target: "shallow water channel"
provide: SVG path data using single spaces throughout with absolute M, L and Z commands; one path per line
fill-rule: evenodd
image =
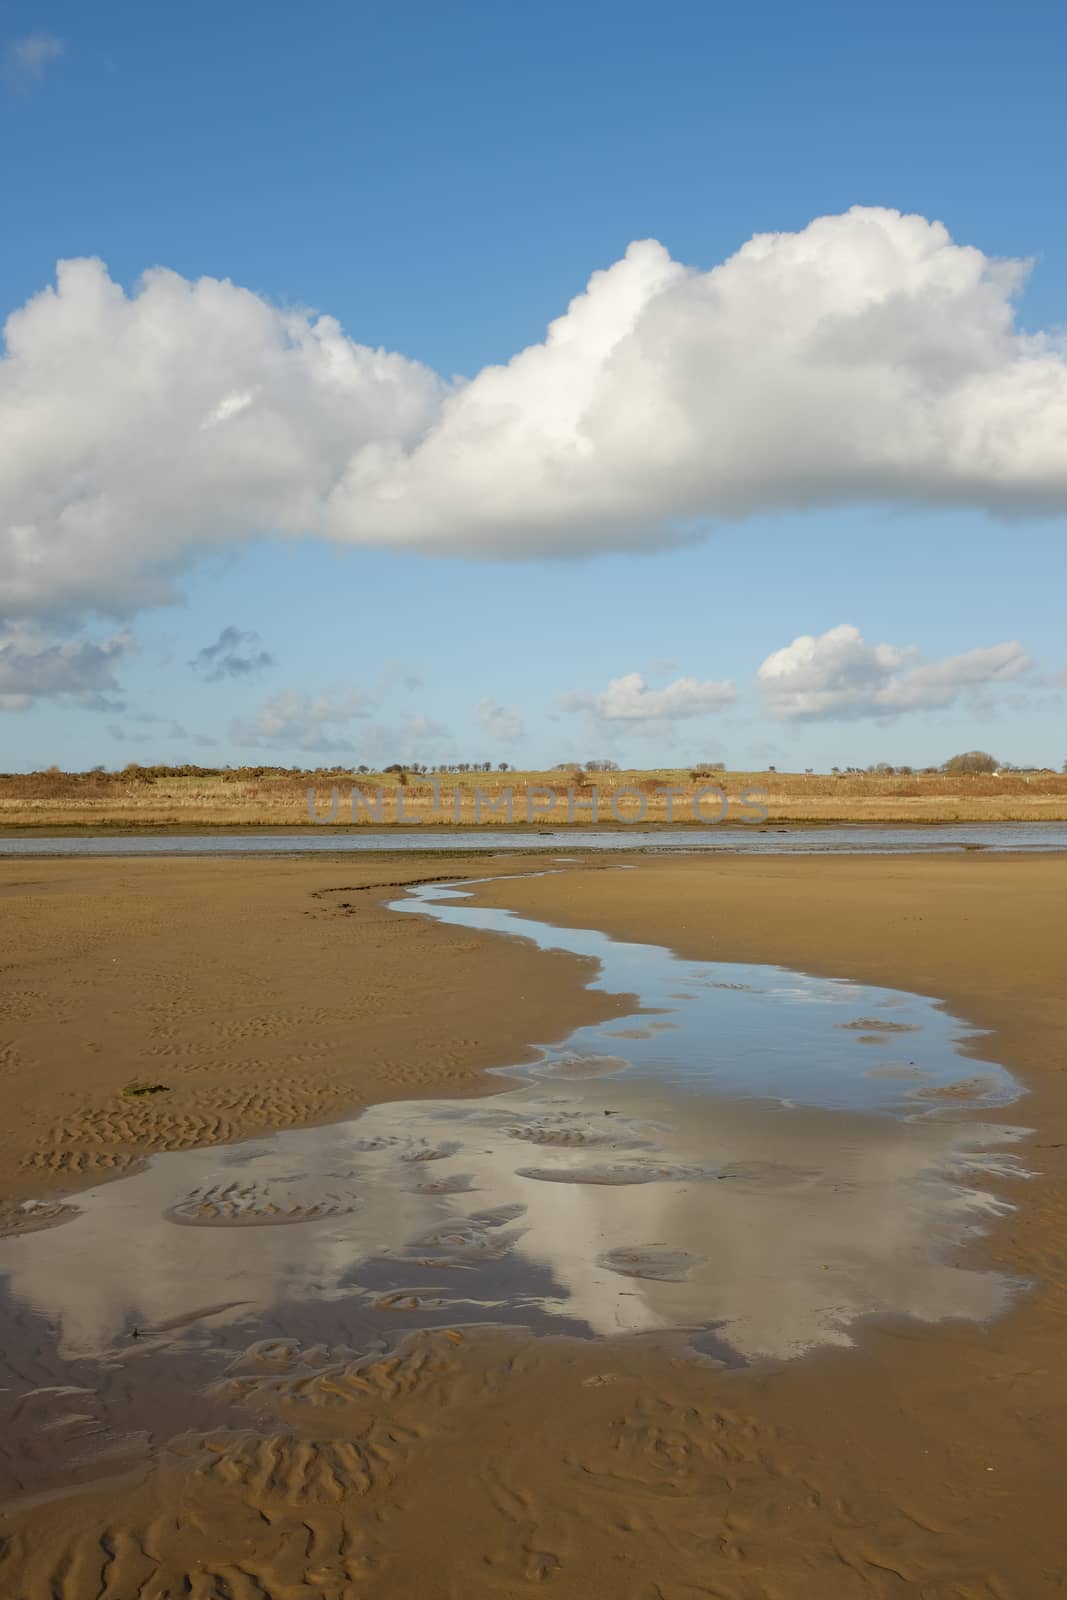
M 984 1320 L 1003 1310 L 1019 1286 L 961 1250 L 1008 1205 L 987 1189 L 990 1177 L 1020 1170 L 1010 1148 L 1023 1131 L 973 1114 L 1008 1104 L 1023 1091 L 1004 1068 L 960 1051 L 976 1035 L 929 998 L 769 967 L 684 960 L 657 946 L 617 942 L 594 930 L 564 930 L 470 903 L 472 884 L 414 886 L 393 908 L 570 951 L 600 963 L 592 987 L 636 995 L 632 1014 L 577 1031 L 529 1065 L 496 1070 L 498 1093 L 466 1099 L 378 1104 L 348 1122 L 154 1158 L 143 1172 L 76 1195 L 58 1224 L 0 1239 L 1 1493 L 25 1493 L 123 1462 L 178 1430 L 217 1422 L 221 1405 L 211 1384 L 257 1340 L 282 1338 L 370 1352 L 414 1328 L 503 1324 L 584 1337 L 668 1334 L 729 1365 L 853 1343 L 862 1319 L 879 1314 Z M 27 1224 L 47 1219 L 48 1208 L 28 1207 Z

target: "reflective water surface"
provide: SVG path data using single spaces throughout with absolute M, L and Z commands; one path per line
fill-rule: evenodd
M 204 833 L 193 835 L 40 836 L 16 837 L 0 834 L 0 856 L 270 855 L 326 852 L 555 851 L 568 848 L 595 851 L 637 850 L 699 852 L 718 851 L 769 854 L 851 853 L 866 854 L 926 853 L 967 849 L 1038 852 L 1067 850 L 1067 822 L 1006 822 L 989 824 L 777 826 L 773 824 L 643 828 L 637 825 L 602 830 L 590 825 L 550 830 L 497 830 L 484 826 L 455 829 L 382 827 L 355 832 L 329 826 L 297 833 Z
M 7 1371 L 0 1379 L 0 1470 L 20 1493 L 137 1452 L 180 1427 L 211 1423 L 225 1404 L 213 1383 L 259 1339 L 280 1337 L 368 1351 L 384 1347 L 406 1329 L 492 1323 L 583 1336 L 674 1334 L 720 1362 L 783 1359 L 854 1340 L 861 1319 L 877 1314 L 985 1319 L 1003 1310 L 1018 1286 L 963 1255 L 962 1246 L 1007 1207 L 987 1189 L 991 1176 L 1019 1171 L 1010 1147 L 1022 1130 L 977 1120 L 972 1108 L 1004 1106 L 1021 1092 L 1004 1068 L 959 1053 L 972 1034 L 929 999 L 771 968 L 680 960 L 660 947 L 618 943 L 593 930 L 561 930 L 469 904 L 469 889 L 433 884 L 414 889 L 395 909 L 531 939 L 598 959 L 596 986 L 637 996 L 633 1012 L 544 1048 L 535 1064 L 498 1072 L 501 1093 L 474 1100 L 430 1100 L 374 1106 L 352 1121 L 224 1147 L 158 1156 L 142 1173 L 74 1197 L 75 1213 L 61 1225 L 0 1240 L 0 1333 Z

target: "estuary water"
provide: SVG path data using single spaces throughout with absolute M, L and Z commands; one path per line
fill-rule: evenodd
M 0 856 L 289 855 L 322 852 L 461 852 L 604 851 L 727 852 L 769 854 L 816 853 L 891 854 L 953 852 L 970 849 L 1017 852 L 1067 851 L 1067 822 L 1009 822 L 991 824 L 778 826 L 772 825 L 689 826 L 684 828 L 624 826 L 609 830 L 588 826 L 543 830 L 495 830 L 491 828 L 363 828 L 356 831 L 325 825 L 312 831 L 268 833 L 231 832 L 190 834 L 0 836 Z

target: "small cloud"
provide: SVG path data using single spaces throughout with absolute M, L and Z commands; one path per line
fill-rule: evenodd
M 228 678 L 246 678 L 275 665 L 275 658 L 261 647 L 262 641 L 256 632 L 245 632 L 230 624 L 221 631 L 215 643 L 200 650 L 188 664 L 195 673 L 206 681 L 215 682 Z
M 179 742 L 197 747 L 214 747 L 218 741 L 207 735 L 190 733 L 179 721 L 151 712 L 137 712 L 130 715 L 128 721 L 138 729 L 151 728 L 166 730 L 154 734 L 145 732 L 133 732 L 129 726 L 113 723 L 108 726 L 108 734 L 118 742 L 145 745 L 164 739 L 170 742 Z
M 413 738 L 436 742 L 450 736 L 447 728 L 426 714 L 417 714 L 403 719 L 402 727 Z
M 4 65 L 9 81 L 24 86 L 41 83 L 50 64 L 62 56 L 66 50 L 64 40 L 40 31 L 10 42 L 4 54 Z
M 484 697 L 475 708 L 475 715 L 482 732 L 494 740 L 505 742 L 514 742 L 522 737 L 524 730 L 524 723 L 520 714 L 512 708 L 505 707 L 490 697 Z
M 88 710 L 122 711 L 125 704 L 112 693 L 119 688 L 114 676 L 114 667 L 133 642 L 130 634 L 124 632 L 102 641 L 74 640 L 59 644 L 28 626 L 0 636 L 0 709 L 21 711 L 42 700 L 56 700 Z
M 393 660 L 384 664 L 375 687 L 375 693 L 378 698 L 384 699 L 397 688 L 410 693 L 421 687 L 423 681 L 417 670 L 409 663 L 402 660 Z
M 118 724 L 113 723 L 108 725 L 107 732 L 115 742 L 142 746 L 150 742 L 150 734 L 135 734 Z
M 978 706 L 984 705 L 984 691 L 1017 679 L 1032 665 L 1018 641 L 1008 641 L 927 663 L 915 647 L 868 643 L 854 625 L 842 624 L 818 636 L 799 636 L 763 661 L 757 675 L 771 713 L 779 719 L 837 720 L 892 717 L 906 712 L 945 709 L 965 695 Z
M 373 699 L 353 688 L 346 687 L 313 695 L 295 689 L 282 692 L 264 701 L 252 721 L 237 719 L 231 724 L 231 736 L 236 743 L 248 747 L 300 751 L 308 753 L 351 753 L 356 741 L 351 725 L 355 720 L 367 717 L 374 706 Z
M 392 724 L 376 723 L 360 730 L 358 741 L 359 759 L 377 767 L 394 762 L 410 764 L 444 759 L 452 748 L 452 737 L 449 729 L 426 714 L 411 714 Z
M 181 724 L 176 721 L 170 721 L 165 737 L 171 742 L 176 742 L 200 748 L 215 747 L 219 741 L 209 735 L 191 733 Z
M 604 692 L 572 691 L 561 698 L 562 709 L 569 712 L 587 711 L 599 722 L 637 724 L 655 722 L 664 723 L 714 712 L 734 703 L 738 695 L 733 681 L 699 681 L 693 678 L 680 678 L 661 689 L 650 689 L 640 673 L 631 673 L 610 682 Z

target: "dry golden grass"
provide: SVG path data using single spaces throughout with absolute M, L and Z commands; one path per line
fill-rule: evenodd
M 759 790 L 769 823 L 1067 820 L 1067 776 L 1049 773 L 947 776 L 938 772 L 895 776 L 859 773 L 832 775 L 723 771 L 700 777 L 687 770 L 630 771 L 581 777 L 564 771 L 442 774 L 436 794 L 429 778 L 395 773 L 358 776 L 339 770 L 300 772 L 274 768 L 246 768 L 216 772 L 198 769 L 134 768 L 118 773 L 0 775 L 0 830 L 87 829 L 102 830 L 256 828 L 309 828 L 308 791 L 313 788 L 318 814 L 329 816 L 333 788 L 338 790 L 337 826 L 368 827 L 401 824 L 449 826 L 529 827 L 589 826 L 594 820 L 590 803 L 597 795 L 599 826 L 640 821 L 694 825 L 693 800 L 700 790 L 717 788 L 729 798 L 727 821 L 751 820 L 754 806 L 743 803 L 743 790 Z M 712 796 L 704 802 L 704 818 L 714 819 L 720 808 Z M 669 787 L 679 791 L 670 802 L 662 792 Z M 505 804 L 508 791 L 512 797 L 510 819 Z M 353 790 L 364 797 L 353 806 Z

